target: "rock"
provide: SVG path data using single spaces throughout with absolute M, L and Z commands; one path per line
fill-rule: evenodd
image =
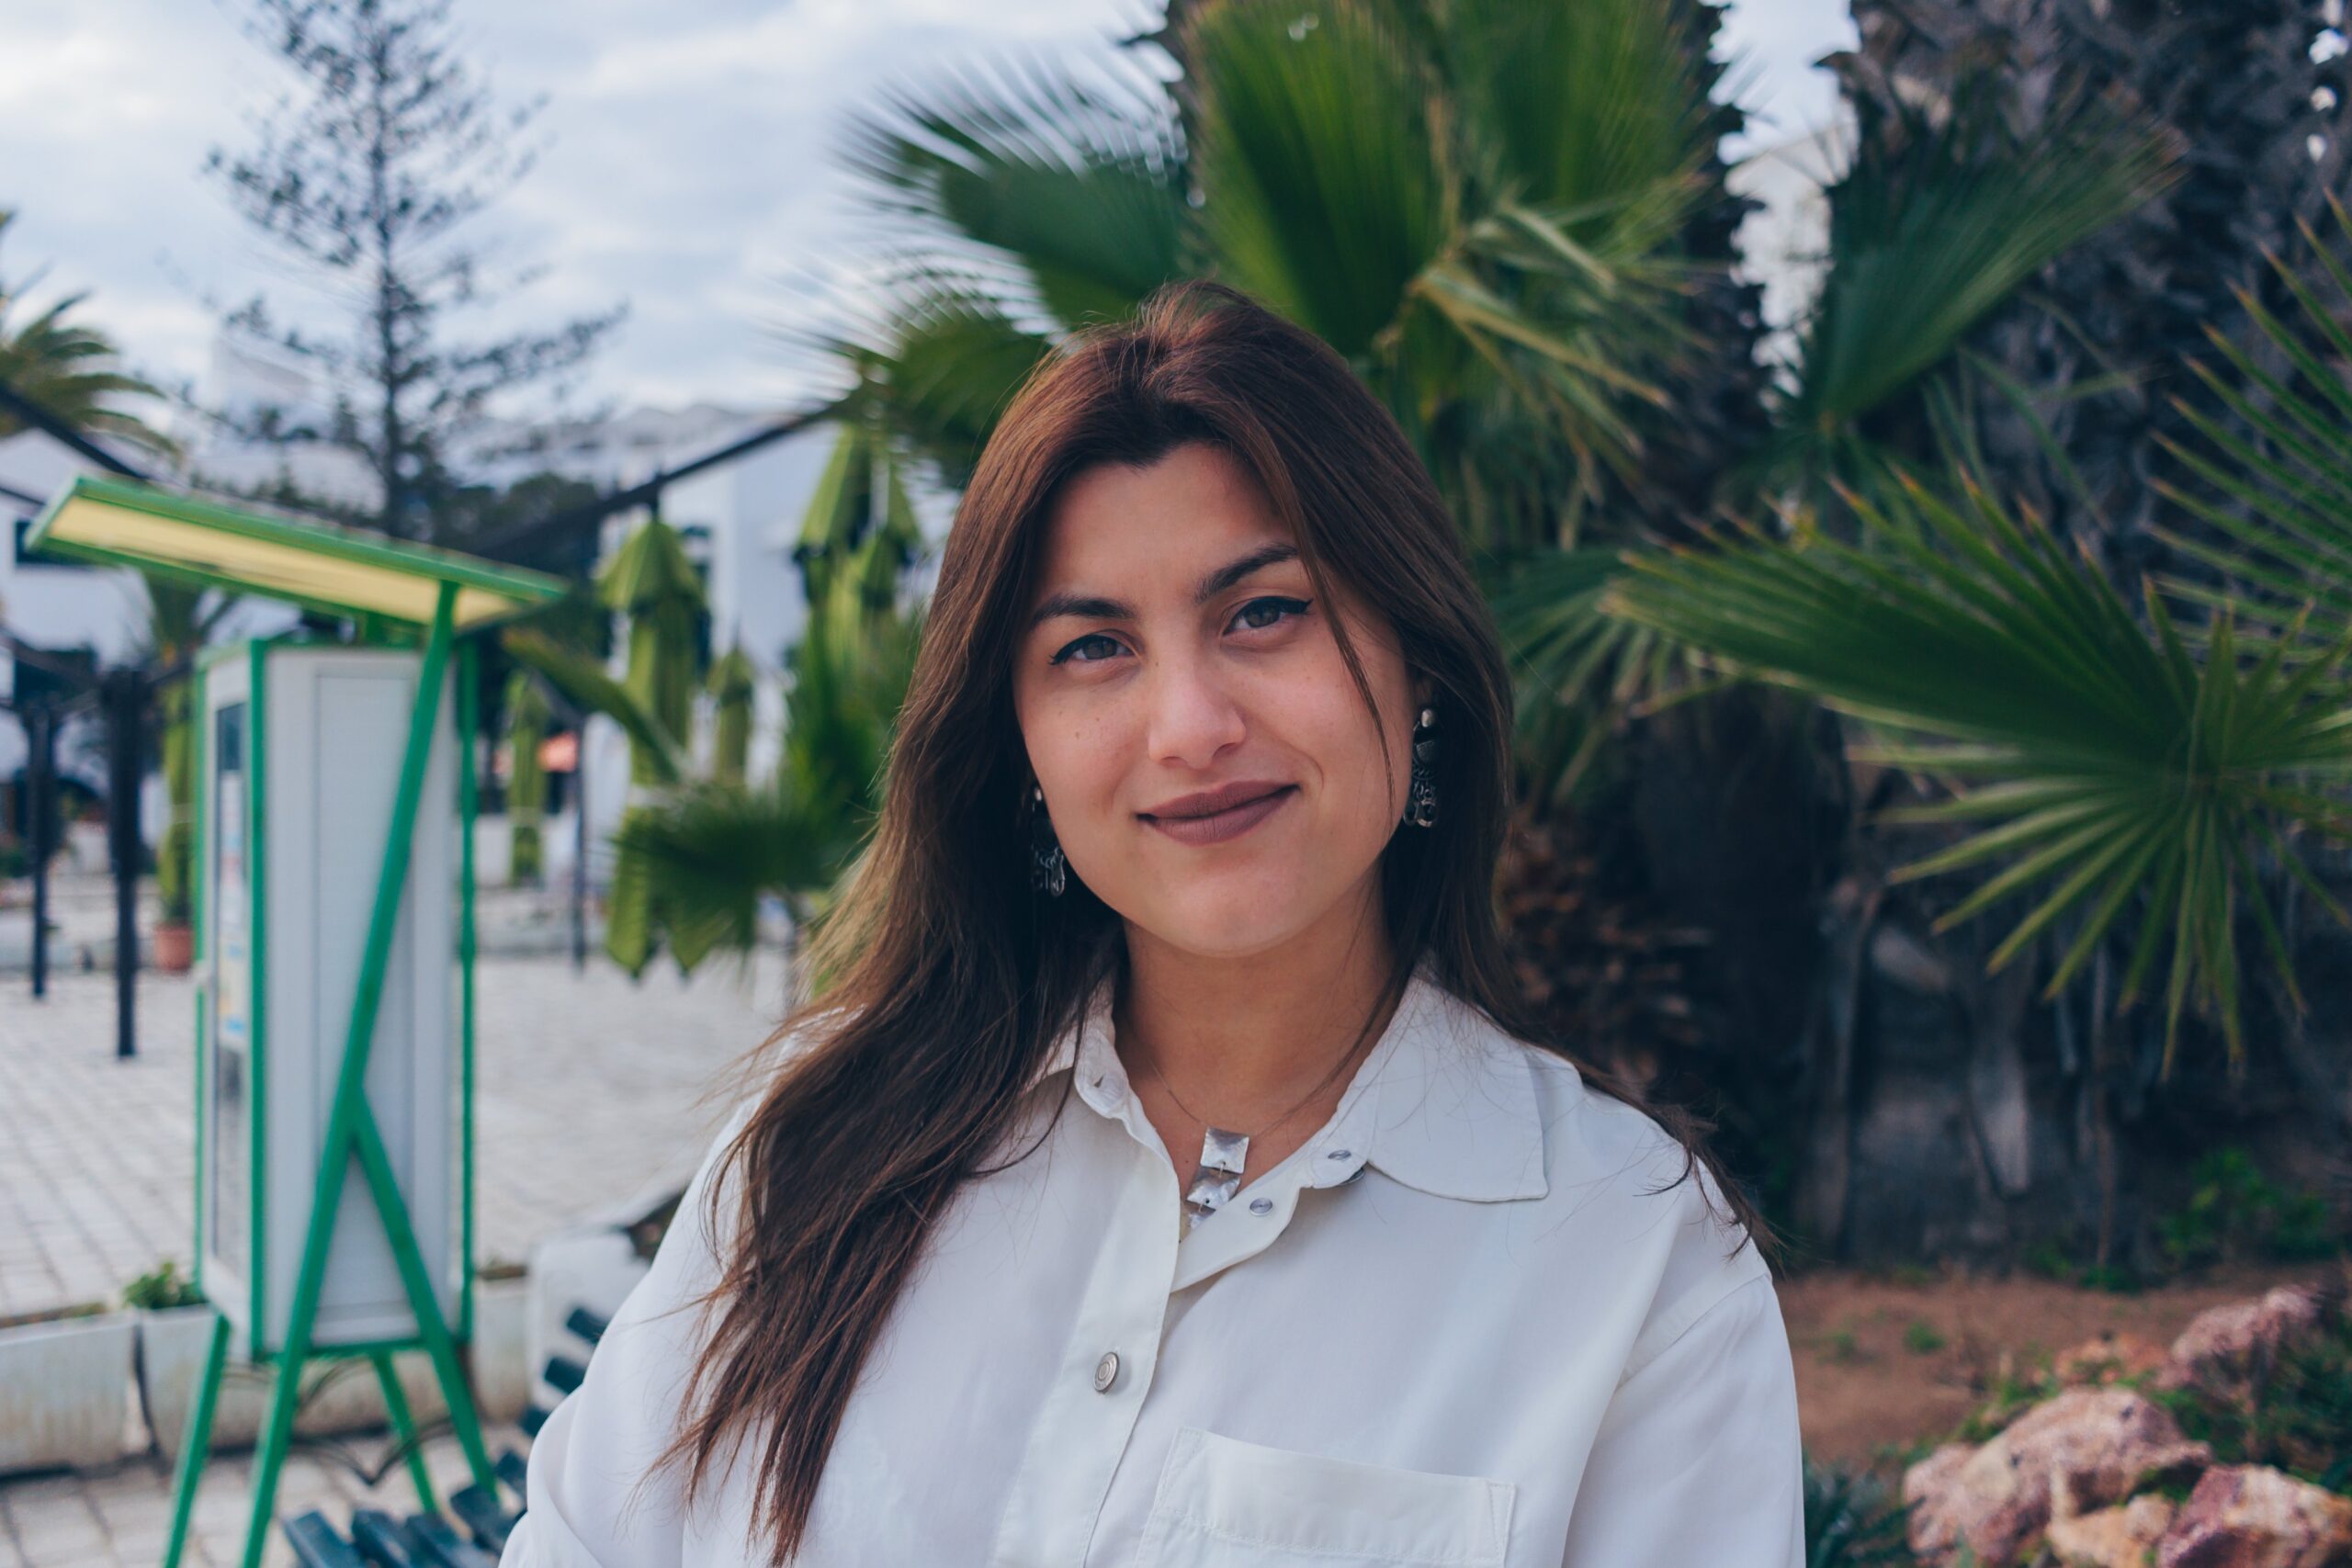
M 2119 1502 L 2148 1481 L 2186 1477 L 2211 1461 L 2208 1447 L 2187 1439 L 2168 1412 L 2131 1389 L 2072 1388 L 2028 1412 L 1973 1453 L 1956 1459 L 1951 1444 L 1906 1472 L 1902 1494 L 1911 1507 L 1908 1533 L 1911 1551 L 1934 1562 L 1947 1562 L 1964 1543 L 1986 1568 L 2013 1568 L 2052 1520 Z
M 1963 1441 L 1940 1445 L 1927 1457 L 1908 1467 L 1903 1479 L 1901 1493 L 1904 1502 L 1917 1505 L 1940 1496 L 1952 1485 L 1957 1472 L 1976 1453 L 1976 1446 Z
M 2316 1285 L 2279 1286 L 2258 1299 L 2211 1308 L 2194 1318 L 2175 1341 L 2154 1381 L 2160 1388 L 2175 1389 L 2196 1385 L 2222 1391 L 2243 1386 L 2256 1371 L 2268 1365 L 2280 1351 L 2308 1339 L 2325 1321 L 2333 1303 L 2330 1292 Z
M 2227 1466 L 2207 1470 L 2156 1545 L 2157 1568 L 2329 1568 L 2352 1561 L 2352 1501 L 2267 1466 Z
M 2052 1371 L 2064 1385 L 2105 1384 L 2123 1378 L 2158 1371 L 2167 1363 L 2166 1348 L 2128 1332 L 2109 1331 L 2064 1351 L 2053 1358 Z
M 2047 1543 L 2067 1568 L 2145 1568 L 2152 1550 L 2171 1521 L 2176 1509 L 2171 1502 L 2156 1495 L 2142 1495 L 2122 1505 L 2072 1517 L 2053 1519 L 2048 1529 Z

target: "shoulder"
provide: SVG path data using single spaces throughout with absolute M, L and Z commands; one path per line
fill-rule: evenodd
M 1641 1326 L 1628 1357 L 1629 1369 L 1645 1360 L 1714 1307 L 1758 1280 L 1771 1282 L 1771 1269 L 1706 1164 L 1653 1115 L 1593 1086 L 1566 1056 L 1497 1032 L 1502 1047 L 1524 1063 L 1543 1128 L 1546 1193 L 1537 1201 L 1546 1234 L 1573 1237 L 1585 1267 L 1602 1255 L 1622 1288 L 1640 1299 Z

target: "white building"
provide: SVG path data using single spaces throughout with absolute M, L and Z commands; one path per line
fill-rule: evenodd
M 831 449 L 832 431 L 812 427 L 688 475 L 663 488 L 661 510 L 705 572 L 713 653 L 739 644 L 758 667 L 775 673 L 801 628 L 807 609 L 791 556 L 806 506 Z M 0 515 L 8 525 L 0 561 L 0 627 L 39 648 L 92 649 L 102 665 L 134 659 L 145 642 L 146 599 L 137 573 L 26 558 L 21 543 L 39 504 L 94 465 L 40 432 L 0 439 Z M 778 416 L 744 408 L 702 402 L 681 410 L 639 409 L 604 419 L 537 425 L 512 421 L 488 429 L 468 470 L 481 482 L 503 485 L 542 471 L 586 481 L 607 492 L 639 485 L 757 434 Z M 185 435 L 189 453 L 176 479 L 220 488 L 265 488 L 282 478 L 299 490 L 366 507 L 378 494 L 374 477 L 356 456 L 319 444 L 260 445 L 208 428 Z M 320 413 L 319 400 L 298 366 L 225 335 L 216 343 L 205 395 L 213 404 L 248 411 L 275 404 L 293 422 Z M 627 754 L 617 729 L 599 720 L 590 730 L 587 761 L 592 837 L 610 829 L 626 797 Z M 753 769 L 766 767 L 775 755 L 783 709 L 777 686 L 766 682 L 754 733 Z M 292 623 L 292 610 L 258 604 L 238 613 L 236 635 L 265 635 Z M 605 558 L 648 513 L 640 507 L 605 518 L 599 528 L 599 558 Z M 61 736 L 60 764 L 95 787 L 102 781 L 74 733 Z M 22 768 L 26 748 L 18 727 L 0 719 L 0 778 Z M 571 836 L 559 823 L 548 834 L 551 874 L 566 871 Z M 0 650 L 0 698 L 13 693 L 13 666 Z M 144 467 L 153 461 L 126 449 L 122 456 Z
M 136 572 L 27 557 L 23 541 L 40 507 L 19 497 L 48 498 L 93 464 L 40 432 L 24 431 L 0 440 L 0 629 L 38 649 L 90 649 L 102 667 L 137 659 L 148 641 L 148 603 L 142 581 Z M 104 766 L 96 753 L 97 720 L 86 716 L 72 719 L 61 729 L 56 749 L 60 772 L 96 791 L 104 790 Z M 234 628 L 241 635 L 265 635 L 292 622 L 293 613 L 281 607 L 253 604 L 237 611 Z M 18 773 L 28 758 L 22 729 L 0 716 L 0 780 Z M 15 698 L 18 669 L 6 644 L 0 642 L 0 702 Z M 136 463 L 140 456 L 124 445 L 119 455 Z M 161 819 L 152 809 L 145 819 Z

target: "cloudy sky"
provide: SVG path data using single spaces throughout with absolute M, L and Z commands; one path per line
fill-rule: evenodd
M 844 109 L 989 51 L 1080 51 L 1149 17 L 1152 0 L 459 0 L 455 9 L 468 52 L 503 99 L 548 96 L 535 130 L 548 145 L 527 179 L 464 232 L 495 243 L 500 259 L 546 267 L 531 288 L 469 329 L 514 332 L 627 299 L 630 315 L 581 380 L 582 402 L 789 404 L 797 384 L 772 329 L 842 256 L 849 223 L 831 152 Z M 208 149 L 249 147 L 251 119 L 292 85 L 291 73 L 241 29 L 243 0 L 7 0 L 0 7 L 0 208 L 16 208 L 0 270 L 11 281 L 46 266 L 35 300 L 87 288 L 84 316 L 114 334 L 136 367 L 168 383 L 202 376 L 220 311 L 261 290 L 297 319 L 324 308 L 284 258 L 232 215 L 222 190 L 201 174 Z M 1758 141 L 1769 142 L 1826 123 L 1835 99 L 1811 61 L 1853 39 L 1845 0 L 1732 0 L 1724 48 L 1741 57 Z

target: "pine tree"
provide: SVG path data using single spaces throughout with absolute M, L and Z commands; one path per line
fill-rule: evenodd
M 395 536 L 444 537 L 446 500 L 460 481 L 449 466 L 498 399 L 578 366 L 622 318 L 626 306 L 502 337 L 462 340 L 451 328 L 453 312 L 491 305 L 527 285 L 536 272 L 492 279 L 484 249 L 460 242 L 457 231 L 526 175 L 535 157 L 523 137 L 546 100 L 502 107 L 456 51 L 447 0 L 250 0 L 249 32 L 283 58 L 305 87 L 259 123 L 257 142 L 243 154 L 214 148 L 205 167 L 223 182 L 239 214 L 302 261 L 349 313 L 345 330 L 322 337 L 277 322 L 259 294 L 230 317 L 231 325 L 280 344 L 320 373 L 333 403 L 323 428 L 288 421 L 275 409 L 225 419 L 249 440 L 321 440 L 361 456 L 379 486 L 377 525 Z

